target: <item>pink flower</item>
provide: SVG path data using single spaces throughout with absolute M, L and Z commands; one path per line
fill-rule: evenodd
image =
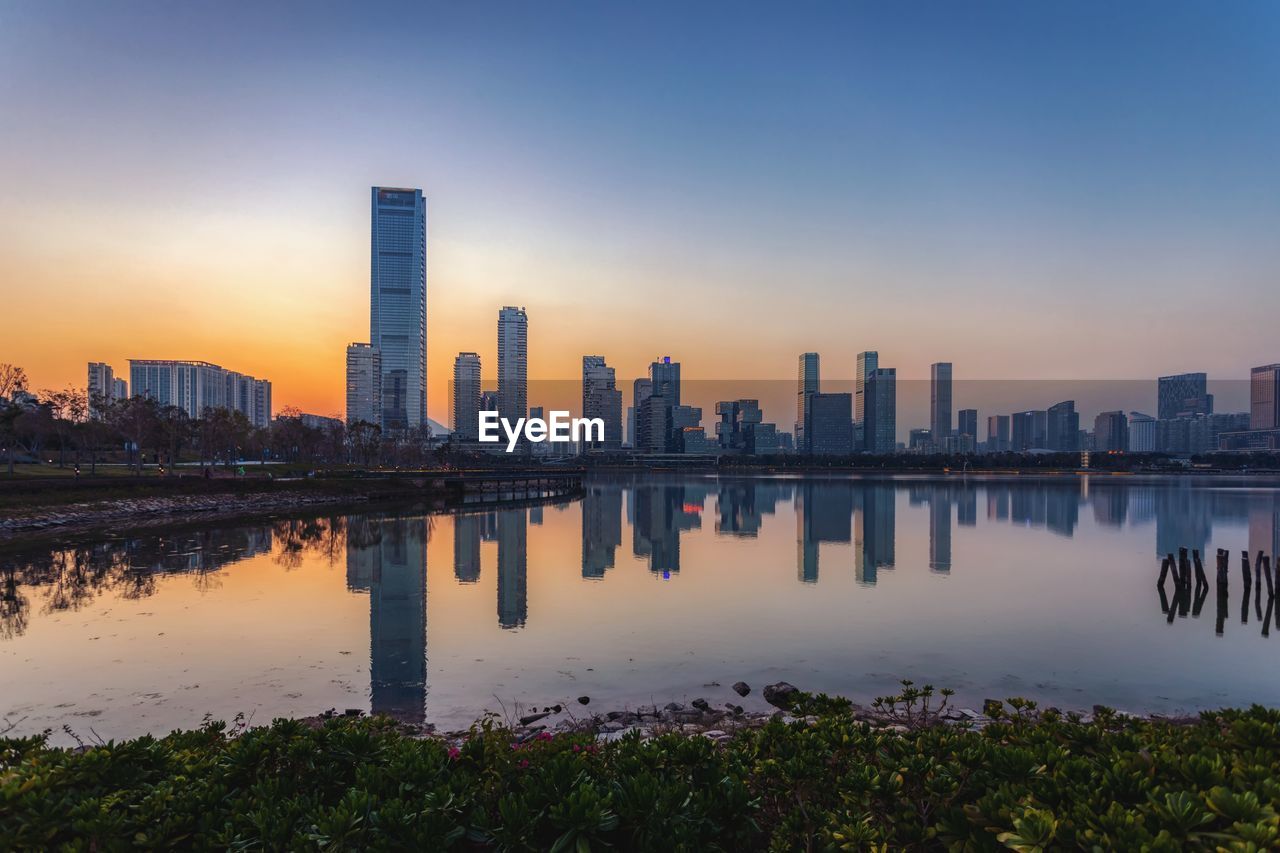
M 456 760 L 461 756 L 461 751 L 458 747 L 454 746 L 449 748 L 448 752 L 448 756 L 450 760 Z
M 538 740 L 545 741 L 550 741 L 554 738 L 550 732 L 542 731 L 537 736 Z
M 522 769 L 527 769 L 529 766 L 529 759 L 521 759 L 519 766 Z

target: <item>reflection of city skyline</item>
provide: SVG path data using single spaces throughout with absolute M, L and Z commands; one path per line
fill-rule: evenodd
M 419 723 L 425 721 L 427 667 L 426 660 L 426 598 L 427 544 L 430 538 L 430 520 L 424 517 L 358 516 L 350 519 L 347 541 L 347 585 L 350 590 L 367 592 L 370 600 L 370 702 L 372 714 L 385 714 L 406 722 Z

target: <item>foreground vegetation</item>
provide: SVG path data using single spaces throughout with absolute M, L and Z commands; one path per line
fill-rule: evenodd
M 799 711 L 817 715 L 808 722 L 771 722 L 718 745 L 705 737 L 669 734 L 644 741 L 633 735 L 605 744 L 588 735 L 540 736 L 519 744 L 511 732 L 488 719 L 459 744 L 412 738 L 388 720 L 338 719 L 317 726 L 290 720 L 247 731 L 214 723 L 199 730 L 73 750 L 50 749 L 41 737 L 0 741 L 0 849 L 120 849 L 127 847 L 350 849 L 726 849 L 847 849 L 924 848 L 1037 850 L 1063 848 L 1175 850 L 1197 849 L 1260 850 L 1280 846 L 1280 712 L 1260 708 L 1209 713 L 1189 724 L 1129 719 L 1104 710 L 1087 722 L 1049 712 L 1037 714 L 1027 702 L 986 709 L 996 720 L 980 732 L 940 723 L 918 712 L 897 717 L 905 726 L 879 727 L 856 720 L 843 700 L 803 697 Z

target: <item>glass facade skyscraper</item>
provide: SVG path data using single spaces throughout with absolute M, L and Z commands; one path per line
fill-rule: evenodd
M 527 315 L 524 309 L 509 306 L 500 309 L 498 322 L 498 408 L 500 415 L 514 425 L 519 419 L 528 417 L 527 396 L 527 355 L 528 351 L 527 332 Z
M 1157 417 L 1162 420 L 1201 414 L 1211 414 L 1213 410 L 1212 396 L 1207 393 L 1207 375 L 1203 373 L 1187 373 L 1176 375 L 1166 376 L 1158 378 L 1158 406 Z
M 371 197 L 371 344 L 380 354 L 381 424 L 384 431 L 415 430 L 427 425 L 426 344 L 426 204 L 420 189 L 372 187 Z
M 952 364 L 945 362 L 931 364 L 930 430 L 932 439 L 936 447 L 943 448 L 947 439 L 952 433 L 952 409 L 953 403 L 952 380 Z

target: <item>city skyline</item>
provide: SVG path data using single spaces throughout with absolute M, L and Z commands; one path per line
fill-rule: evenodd
M 0 167 L 0 275 L 14 316 L 54 317 L 66 328 L 53 336 L 39 323 L 12 323 L 1 358 L 25 366 L 36 388 L 84 384 L 86 362 L 198 358 L 273 379 L 277 409 L 341 413 L 344 345 L 367 339 L 357 319 L 368 311 L 368 187 L 421 186 L 434 212 L 428 243 L 427 416 L 447 425 L 453 356 L 490 339 L 494 309 L 523 304 L 538 322 L 529 346 L 529 381 L 576 377 L 584 353 L 604 354 L 622 382 L 641 375 L 653 352 L 679 352 L 688 379 L 788 379 L 797 353 L 818 349 L 828 378 L 852 379 L 857 353 L 874 346 L 905 383 L 945 357 L 973 378 L 1126 379 L 1194 371 L 1234 379 L 1275 360 L 1265 321 L 1280 309 L 1271 236 L 1280 220 L 1267 188 L 1280 176 L 1270 153 L 1280 121 L 1268 90 L 1280 62 L 1270 48 L 1280 15 L 1263 4 L 1183 6 L 1175 16 L 1137 7 L 928 9 L 931 14 L 865 7 L 809 15 L 723 16 L 708 10 L 565 10 L 582 33 L 595 33 L 590 70 L 566 56 L 558 17 L 515 7 L 496 17 L 451 7 L 386 8 L 381 16 L 313 16 L 304 27 L 289 10 L 181 9 L 167 15 L 37 4 L 0 11 L 0 69 L 19 84 L 0 92 L 12 153 Z M 409 59 L 376 48 L 385 35 L 418 29 L 424 49 Z M 373 120 L 394 104 L 404 123 L 398 135 Z M 964 29 L 968 41 L 941 40 L 929 19 Z M 187 44 L 191 61 L 173 62 L 172 44 Z M 1056 61 L 1085 53 L 1091 70 Z M 1170 333 L 1187 343 L 1170 352 Z

